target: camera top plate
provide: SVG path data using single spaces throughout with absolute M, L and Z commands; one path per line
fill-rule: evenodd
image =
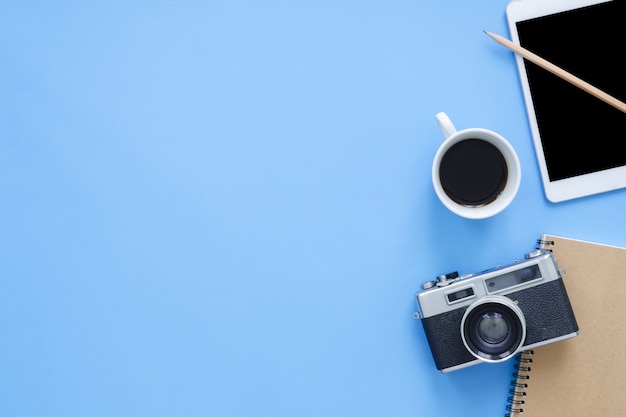
M 526 254 L 524 260 L 519 260 L 504 266 L 498 266 L 476 273 L 471 273 L 460 276 L 456 273 L 439 276 L 436 280 L 426 282 L 416 296 L 420 310 L 416 316 L 422 318 L 428 317 L 466 306 L 470 304 L 476 299 L 487 295 L 498 294 L 504 295 L 508 293 L 555 280 L 560 279 L 561 275 L 551 252 L 539 250 Z

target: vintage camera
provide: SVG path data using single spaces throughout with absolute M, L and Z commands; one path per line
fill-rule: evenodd
M 417 297 L 420 311 L 415 315 L 421 319 L 438 370 L 448 372 L 484 362 L 503 362 L 521 351 L 576 336 L 579 329 L 559 270 L 551 252 L 537 250 L 525 255 L 525 259 L 506 266 L 500 266 L 477 273 L 460 276 L 456 273 L 439 276 L 436 280 L 424 283 Z

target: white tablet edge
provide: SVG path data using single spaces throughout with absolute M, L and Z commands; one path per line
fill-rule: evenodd
M 550 181 L 534 111 L 523 58 L 517 55 L 515 57 L 524 97 L 527 114 L 540 171 L 545 194 L 548 200 L 555 203 L 618 189 L 626 186 L 626 166 L 596 172 L 556 181 Z M 610 1 L 611 0 L 555 0 L 548 2 L 537 0 L 513 0 L 507 5 L 506 12 L 511 39 L 514 43 L 519 44 L 519 37 L 517 31 L 516 22 Z

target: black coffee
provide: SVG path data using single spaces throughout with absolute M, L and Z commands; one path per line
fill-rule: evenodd
M 504 189 L 507 181 L 508 171 L 505 159 L 501 152 L 492 144 L 480 139 L 466 139 L 457 143 L 447 150 L 441 161 L 439 171 L 440 181 L 445 192 L 450 198 L 461 205 L 470 206 L 479 206 L 488 204 L 495 200 Z

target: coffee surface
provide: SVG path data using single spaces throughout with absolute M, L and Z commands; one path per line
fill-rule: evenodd
M 445 193 L 454 201 L 465 206 L 481 206 L 491 203 L 501 194 L 505 187 L 508 175 L 507 165 L 503 155 L 493 144 L 480 139 L 466 139 L 455 144 L 445 153 L 441 161 L 439 172 L 440 180 Z

